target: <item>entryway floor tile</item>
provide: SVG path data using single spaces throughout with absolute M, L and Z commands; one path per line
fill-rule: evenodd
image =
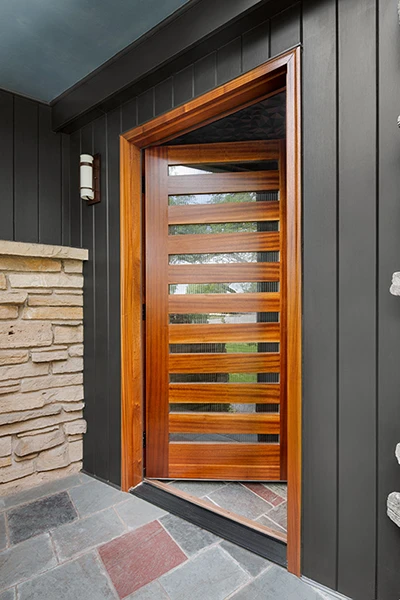
M 0 593 L 0 600 L 16 600 L 16 589 L 14 588 L 12 588 L 2 593 Z
M 169 485 L 183 492 L 193 495 L 198 498 L 201 498 L 208 495 L 213 492 L 225 486 L 226 484 L 225 482 L 195 481 L 172 481 Z
M 223 541 L 220 546 L 233 557 L 245 571 L 246 571 L 253 577 L 258 575 L 273 564 L 265 559 L 247 550 L 227 541 Z
M 154 521 L 100 547 L 99 552 L 102 560 L 121 599 L 126 597 L 187 560 L 186 556 L 165 530 L 158 521 Z
M 188 556 L 192 556 L 204 548 L 221 540 L 217 536 L 186 521 L 174 515 L 167 515 L 160 520 L 161 524 L 166 528 L 168 532 L 172 537 Z
M 139 590 L 125 599 L 126 600 L 170 600 L 166 593 L 158 582 L 155 581 L 143 587 Z
M 168 514 L 163 510 L 139 498 L 129 495 L 127 500 L 115 506 L 115 509 L 122 520 L 129 528 L 137 528 L 162 517 Z
M 0 551 L 6 548 L 7 544 L 7 538 L 5 520 L 5 516 L 4 514 L 0 514 Z
M 30 581 L 18 586 L 19 600 L 116 600 L 116 595 L 109 583 L 106 575 L 99 560 L 93 555 L 85 555 L 74 561 L 65 564 Z
M 33 487 L 32 489 L 22 491 L 5 497 L 4 500 L 4 508 L 7 509 L 12 508 L 18 505 L 27 503 L 48 496 L 61 492 L 81 484 L 83 478 L 83 474 L 76 474 L 68 477 L 45 483 L 41 485 Z
M 216 600 L 224 600 L 232 593 L 250 579 L 248 574 L 230 557 L 218 547 L 214 547 L 201 553 L 191 561 L 170 573 L 161 577 L 160 582 L 172 600 Z
M 16 545 L 0 553 L 0 589 L 6 589 L 14 585 L 37 575 L 56 566 L 57 562 L 51 543 L 49 534 L 44 534 Z
M 93 481 L 81 485 L 70 490 L 69 492 L 73 502 L 80 516 L 84 517 L 109 507 L 113 505 L 128 499 L 129 495 L 114 488 L 106 484 L 96 480 L 91 480 Z
M 77 514 L 66 491 L 57 494 L 29 503 L 7 511 L 7 515 L 10 539 L 10 543 L 15 544 L 34 536 L 74 520 L 77 518 Z
M 236 513 L 237 514 L 251 519 L 255 519 L 259 517 L 270 509 L 271 505 L 266 502 L 261 498 L 243 486 L 234 484 L 230 484 L 208 495 L 208 498 L 221 507 Z

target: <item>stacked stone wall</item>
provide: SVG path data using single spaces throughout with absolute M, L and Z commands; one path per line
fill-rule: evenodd
M 83 384 L 83 261 L 87 259 L 87 251 L 80 249 L 0 241 L 0 496 L 79 471 L 82 467 L 82 447 L 86 424 L 83 418 L 84 397 Z

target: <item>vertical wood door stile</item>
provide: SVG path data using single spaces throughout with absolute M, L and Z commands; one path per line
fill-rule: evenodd
M 168 225 L 168 204 L 165 200 L 168 174 L 167 148 L 158 147 L 145 151 L 146 173 L 151 175 L 146 178 L 146 333 L 147 340 L 146 357 L 146 421 L 152 425 L 148 430 L 146 469 L 147 476 L 168 477 L 169 423 L 168 387 L 169 383 L 168 362 L 169 347 L 168 342 L 168 252 L 167 247 Z
M 283 481 L 287 480 L 287 378 L 288 374 L 287 369 L 287 293 L 286 250 L 287 244 L 286 221 L 287 206 L 286 191 L 286 140 L 281 140 L 279 144 L 279 167 L 280 221 L 280 267 L 281 271 L 280 280 L 280 295 L 281 303 L 280 320 L 281 328 L 280 351 L 281 356 L 280 375 L 280 415 L 281 419 L 280 438 L 280 466 L 281 472 L 280 477 Z

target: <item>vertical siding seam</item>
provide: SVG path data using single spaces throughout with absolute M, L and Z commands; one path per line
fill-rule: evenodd
M 335 40 L 336 46 L 336 144 L 336 244 L 336 387 L 336 488 L 336 557 L 335 574 L 336 580 L 335 589 L 338 590 L 339 580 L 339 503 L 340 499 L 339 488 L 339 441 L 339 430 L 340 406 L 339 402 L 340 386 L 339 387 L 340 373 L 339 323 L 340 315 L 339 307 L 340 301 L 339 287 L 340 283 L 340 253 L 339 240 L 340 212 L 340 200 L 339 196 L 340 192 L 339 155 L 339 139 L 340 135 L 339 124 L 340 109 L 339 104 L 339 72 L 340 68 L 339 59 L 339 0 L 335 0 L 336 18 L 336 36 Z
M 379 26 L 380 26 L 379 13 L 380 1 L 376 0 L 375 7 L 376 21 L 375 25 L 376 45 L 376 117 L 376 238 L 375 293 L 376 297 L 375 318 L 375 328 L 376 370 L 375 374 L 376 396 L 375 400 L 376 404 L 376 421 L 375 426 L 376 444 L 375 448 L 376 456 L 376 480 L 375 533 L 375 597 L 378 598 L 378 554 L 379 546 L 378 542 L 379 522 L 379 510 L 378 512 L 379 500 L 380 481 L 379 472 L 379 383 L 380 379 L 379 364 L 379 286 L 380 281 L 379 260 L 379 244 L 380 234 L 379 223 L 380 175 L 380 139 L 379 135 L 380 131 L 380 97 L 379 93 L 380 87 L 380 65 Z
M 271 42 L 271 34 L 272 30 L 271 23 L 271 18 L 269 18 L 267 22 L 268 41 L 268 58 L 271 58 L 271 47 L 272 49 Z
M 83 202 L 80 196 L 80 170 L 79 172 L 79 177 L 78 181 L 79 189 L 79 208 L 80 222 L 79 226 L 80 232 L 80 246 L 82 249 L 83 245 Z M 79 155 L 82 154 L 82 129 L 80 129 L 79 132 Z M 90 256 L 89 259 L 90 261 Z
M 109 150 L 108 127 L 108 115 L 106 112 L 105 117 L 105 134 L 106 182 L 106 191 L 105 195 L 106 207 L 106 287 L 106 312 L 107 352 L 107 416 L 108 438 L 107 450 L 108 456 L 108 480 L 110 480 L 110 432 L 109 428 L 110 424 L 110 374 L 109 370 L 110 360 L 110 263 L 109 240 L 110 233 L 109 218 L 110 205 L 109 200 Z
M 37 141 L 37 146 L 36 150 L 37 162 L 36 170 L 37 180 L 36 184 L 37 198 L 37 240 L 40 244 L 41 238 L 40 215 L 41 212 L 40 209 L 40 126 L 39 122 L 40 116 L 40 112 L 38 106 L 36 106 L 36 119 Z
M 15 136 L 15 97 L 16 96 L 12 95 L 12 137 L 13 149 L 12 172 L 12 186 L 13 208 L 13 213 L 12 217 L 13 229 L 12 237 L 13 241 L 16 241 L 16 222 L 15 224 L 16 216 L 16 209 L 15 186 Z

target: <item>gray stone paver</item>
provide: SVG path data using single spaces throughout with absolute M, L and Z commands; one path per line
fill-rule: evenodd
M 106 484 L 96 480 L 92 481 L 73 488 L 69 492 L 70 496 L 80 516 L 83 517 L 87 516 L 130 498 L 129 494 L 122 492 Z
M 188 557 L 192 556 L 204 548 L 221 540 L 217 536 L 186 521 L 176 516 L 168 514 L 160 520 L 161 524 L 166 528 L 168 532 L 183 550 Z
M 162 576 L 159 581 L 172 600 L 205 600 L 224 600 L 233 592 L 250 579 L 247 573 L 233 560 L 218 547 L 213 547 L 198 555 L 190 561 L 185 563 L 173 571 Z
M 0 600 L 16 600 L 16 588 L 10 588 L 10 589 L 2 593 L 0 593 Z
M 79 599 L 90 600 L 116 600 L 117 596 L 111 587 L 105 574 L 101 568 L 99 562 L 94 555 L 89 554 L 81 557 L 76 560 L 60 566 L 30 581 L 18 586 L 19 600 L 75 600 Z
M 16 545 L 0 553 L 0 585 L 3 590 L 25 580 L 56 566 L 57 562 L 51 543 L 49 534 L 43 534 Z
M 7 513 L 10 541 L 11 544 L 16 544 L 58 526 L 60 526 L 77 519 L 77 514 L 72 504 L 69 495 L 64 491 L 57 494 L 40 499 L 30 503 L 22 505 L 8 511 Z
M 5 516 L 4 514 L 0 514 L 0 551 L 6 548 L 7 546 L 7 536 L 6 529 Z
M 139 498 L 129 495 L 127 500 L 125 496 L 125 501 L 116 505 L 115 509 L 120 517 L 129 528 L 136 528 L 158 519 L 168 514 L 167 512 Z
M 244 569 L 253 577 L 255 577 L 270 566 L 273 564 L 265 559 L 247 550 L 227 541 L 223 541 L 220 546 L 233 557 L 240 565 Z
M 198 481 L 175 481 L 168 484 L 181 491 L 192 495 L 199 498 L 202 498 L 217 490 L 218 490 L 227 485 L 225 482 L 216 482 L 206 481 L 202 482 Z
M 158 582 L 159 581 L 154 581 L 139 590 L 131 595 L 125 598 L 125 600 L 169 600 L 169 597 Z
M 45 497 L 71 488 L 75 486 L 81 485 L 82 478 L 82 474 L 71 475 L 71 476 L 50 482 L 35 487 L 29 490 L 26 490 L 4 497 L 4 504 L 3 509 L 7 509 Z M 1 503 L 0 505 L 0 511 L 1 509 Z
M 255 519 L 259 517 L 270 509 L 270 505 L 260 497 L 255 494 L 243 486 L 238 486 L 235 484 L 229 484 L 224 487 L 208 495 L 207 497 L 221 507 L 230 510 L 235 510 L 236 513 L 250 519 Z
M 61 561 L 67 560 L 75 555 L 80 554 L 95 546 L 105 543 L 125 533 L 127 529 L 118 517 L 113 508 L 110 508 L 86 518 L 74 522 L 54 529 L 51 533 L 52 538 L 54 542 L 57 554 Z

